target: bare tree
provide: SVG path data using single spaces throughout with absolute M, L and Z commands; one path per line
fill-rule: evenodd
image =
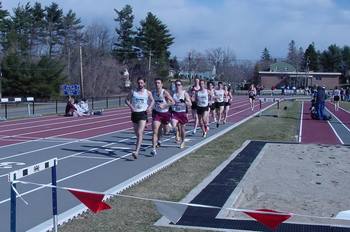
M 91 96 L 95 97 L 119 94 L 123 83 L 122 72 L 125 68 L 116 62 L 110 54 L 112 43 L 108 28 L 104 25 L 97 24 L 93 24 L 88 26 L 83 36 L 84 45 L 83 48 L 84 86 L 86 96 Z

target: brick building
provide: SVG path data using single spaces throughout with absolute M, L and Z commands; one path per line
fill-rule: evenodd
M 265 89 L 271 89 L 272 87 L 279 88 L 287 87 L 287 86 L 299 88 L 303 88 L 309 86 L 324 86 L 328 89 L 333 89 L 334 87 L 339 85 L 339 81 L 342 73 L 328 72 L 299 72 L 291 65 L 287 63 L 283 62 L 278 62 L 270 66 L 270 71 L 260 71 L 259 74 L 260 83 L 264 86 Z

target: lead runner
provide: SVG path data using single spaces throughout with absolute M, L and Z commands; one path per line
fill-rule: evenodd
M 137 81 L 138 86 L 136 90 L 132 90 L 126 98 L 125 102 L 129 107 L 131 111 L 131 120 L 133 124 L 134 131 L 137 138 L 136 143 L 136 148 L 132 155 L 134 159 L 137 159 L 139 154 L 140 149 L 143 138 L 144 130 L 146 125 L 147 117 L 147 112 L 150 112 L 154 104 L 154 100 L 151 92 L 144 88 L 145 84 L 145 80 L 140 77 Z

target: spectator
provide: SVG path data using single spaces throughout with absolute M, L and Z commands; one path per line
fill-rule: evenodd
M 324 119 L 324 112 L 326 96 L 325 88 L 323 88 L 320 86 L 317 87 L 316 98 L 316 103 L 318 114 L 319 119 L 322 120 Z
M 77 110 L 75 106 L 74 105 L 74 101 L 75 101 L 73 97 L 69 96 L 65 110 L 65 116 L 69 117 L 74 115 L 74 112 Z

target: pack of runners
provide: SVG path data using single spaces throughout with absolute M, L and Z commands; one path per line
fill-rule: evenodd
M 160 138 L 162 133 L 168 133 L 172 130 L 176 135 L 174 140 L 178 143 L 180 148 L 184 148 L 186 133 L 185 128 L 188 121 L 188 112 L 190 108 L 194 124 L 193 134 L 196 134 L 198 127 L 201 129 L 202 137 L 206 137 L 209 130 L 210 116 L 217 127 L 226 123 L 229 109 L 232 99 L 231 87 L 221 82 L 215 88 L 215 83 L 210 81 L 206 84 L 204 80 L 196 78 L 193 85 L 187 92 L 184 88 L 181 80 L 176 80 L 174 89 L 170 92 L 163 88 L 163 81 L 157 77 L 154 81 L 155 89 L 152 91 L 145 89 L 145 81 L 142 77 L 137 79 L 137 88 L 131 91 L 125 101 L 131 111 L 131 118 L 136 136 L 136 146 L 135 150 L 132 154 L 133 158 L 137 159 L 139 154 L 146 124 L 148 119 L 148 114 L 152 114 L 152 128 L 153 132 L 152 139 L 152 149 L 151 153 L 153 156 L 157 155 L 157 149 L 160 145 Z

